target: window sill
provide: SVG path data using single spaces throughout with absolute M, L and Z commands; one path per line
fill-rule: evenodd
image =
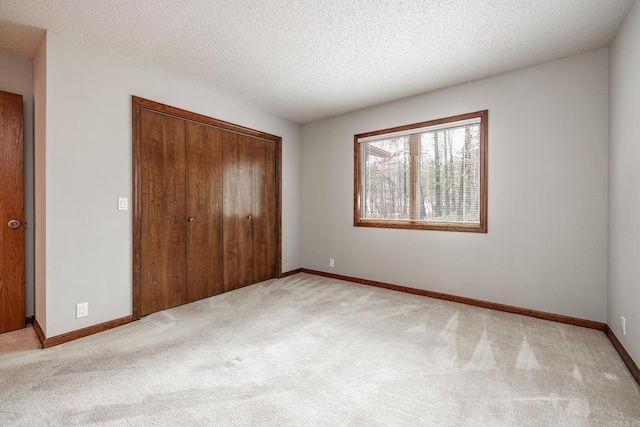
M 380 220 L 358 219 L 354 221 L 354 226 L 359 227 L 389 228 L 396 229 L 409 229 L 428 230 L 464 232 L 487 233 L 487 225 L 482 223 L 466 224 L 447 222 L 434 222 L 422 221 L 400 220 Z

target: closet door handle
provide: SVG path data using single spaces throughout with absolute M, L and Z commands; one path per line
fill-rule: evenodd
M 251 220 L 252 218 L 252 216 L 250 215 L 246 217 L 248 218 L 247 219 Z
M 190 218 L 189 217 L 188 222 L 193 222 L 194 220 L 194 218 Z

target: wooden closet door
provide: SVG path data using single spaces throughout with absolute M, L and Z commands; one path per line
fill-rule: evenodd
M 219 294 L 223 291 L 223 267 L 222 164 L 223 130 L 192 122 L 187 122 L 186 139 L 187 214 L 188 218 L 186 255 L 187 271 L 187 301 L 193 301 Z
M 224 291 L 228 291 L 254 283 L 253 278 L 253 161 L 252 138 L 232 132 L 224 132 L 223 143 L 223 188 L 224 236 Z
M 185 245 L 187 220 L 185 205 L 186 201 L 185 180 L 185 122 L 177 118 L 144 110 L 140 112 L 141 152 L 141 241 L 140 270 L 141 279 L 140 294 L 140 305 L 141 315 L 147 314 L 182 304 L 187 301 L 186 282 L 186 249 Z
M 248 136 L 225 132 L 223 161 L 224 205 L 224 290 L 227 291 L 275 277 L 276 273 L 277 220 L 276 215 L 276 148 L 275 143 Z
M 24 265 L 24 206 L 23 179 L 23 119 L 22 96 L 4 92 L 0 92 L 0 333 L 25 327 Z
M 275 277 L 279 273 L 281 252 L 280 195 L 280 141 L 279 137 L 137 97 L 133 97 L 133 256 L 133 314 L 134 318 Z
M 276 273 L 276 184 L 275 143 L 254 138 L 253 145 L 253 257 L 253 284 L 262 281 L 275 277 Z

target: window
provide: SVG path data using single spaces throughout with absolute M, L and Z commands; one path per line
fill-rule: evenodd
M 354 226 L 441 230 L 452 231 L 487 232 L 487 132 L 488 110 L 452 117 L 355 135 L 355 167 Z

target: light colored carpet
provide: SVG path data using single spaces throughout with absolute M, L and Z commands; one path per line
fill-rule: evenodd
M 103 425 L 108 426 L 157 425 L 268 426 L 640 426 L 640 388 L 602 332 L 299 273 L 288 278 L 273 280 L 151 315 L 129 325 L 45 350 L 33 349 L 33 329 L 0 335 L 0 425 L 21 426 Z

